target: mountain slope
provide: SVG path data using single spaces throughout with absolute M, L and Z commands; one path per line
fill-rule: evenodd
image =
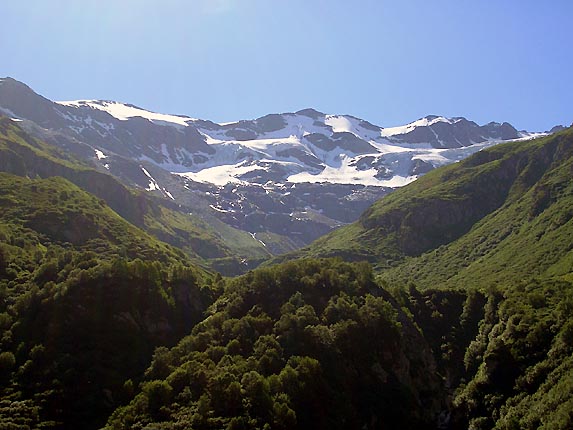
M 0 428 L 16 428 L 20 425 L 36 428 L 98 428 L 120 398 L 125 379 L 140 377 L 155 346 L 172 344 L 192 327 L 212 300 L 211 275 L 190 263 L 182 252 L 158 240 L 123 219 L 104 202 L 61 177 L 35 179 L 0 173 L 0 367 Z
M 400 127 L 384 128 L 350 115 L 330 115 L 308 108 L 293 113 L 271 114 L 255 119 L 221 124 L 185 116 L 156 113 L 135 106 L 114 101 L 89 100 L 53 102 L 42 97 L 24 84 L 10 78 L 0 79 L 0 110 L 16 120 L 29 132 L 72 153 L 104 172 L 109 172 L 125 184 L 174 201 L 221 233 L 221 240 L 230 248 L 235 241 L 227 238 L 227 233 L 237 236 L 237 232 L 227 229 L 225 225 L 248 232 L 242 242 L 246 245 L 251 235 L 253 244 L 266 248 L 255 250 L 256 260 L 266 253 L 277 255 L 303 246 L 331 230 L 356 220 L 365 209 L 395 187 L 403 186 L 436 167 L 457 161 L 483 148 L 503 141 L 531 137 L 531 133 L 517 131 L 509 124 L 491 123 L 481 126 L 464 118 L 426 117 Z
M 368 259 L 378 265 L 380 282 L 391 286 L 396 299 L 409 313 L 431 348 L 447 389 L 441 393 L 447 405 L 446 419 L 440 428 L 504 429 L 571 428 L 573 393 L 571 386 L 573 341 L 571 320 L 573 257 L 573 189 L 570 176 L 573 171 L 573 129 L 569 128 L 553 136 L 526 142 L 503 144 L 486 150 L 457 164 L 437 170 L 383 199 L 366 212 L 359 222 L 331 233 L 297 255 L 340 255 L 347 259 Z
M 518 178 L 513 184 L 503 205 L 473 225 L 472 229 L 461 238 L 440 249 L 427 253 L 416 259 L 408 261 L 400 268 L 388 273 L 388 277 L 406 277 L 425 285 L 445 282 L 449 285 L 477 285 L 485 283 L 502 284 L 517 278 L 526 279 L 532 276 L 547 277 L 569 275 L 573 266 L 573 186 L 570 179 L 573 168 L 573 130 L 569 129 L 553 137 L 533 143 L 522 150 L 528 152 L 528 164 L 524 166 Z
M 10 242 L 17 242 L 18 236 L 26 235 L 39 245 L 48 246 L 53 243 L 62 246 L 72 246 L 81 250 L 97 252 L 101 257 L 107 254 L 113 255 L 122 254 L 127 257 L 163 261 L 185 261 L 183 254 L 161 242 L 130 224 L 115 213 L 103 202 L 62 178 L 52 178 L 41 180 L 36 180 L 0 173 L 0 204 L 2 211 L 0 218 L 5 238 L 8 237 Z
M 449 405 L 440 428 L 488 430 L 526 429 L 531 430 L 546 428 L 567 430 L 573 425 L 573 417 L 570 412 L 573 399 L 573 389 L 571 385 L 573 344 L 571 334 L 573 323 L 571 312 L 573 286 L 570 280 L 540 278 L 524 281 L 518 275 L 512 280 L 507 280 L 500 288 L 490 287 L 467 291 L 463 283 L 456 289 L 439 286 L 439 290 L 428 288 L 419 292 L 411 283 L 409 288 L 395 289 L 399 302 L 410 311 L 413 319 L 432 348 L 440 372 L 449 388 L 443 393 Z
M 386 292 L 376 284 L 367 265 L 352 265 L 334 260 L 302 260 L 273 268 L 259 269 L 227 283 L 224 293 L 212 308 L 212 313 L 175 347 L 156 355 L 137 394 L 128 405 L 115 411 L 105 428 L 114 429 L 141 428 L 256 428 L 291 429 L 326 428 L 432 428 L 441 407 L 441 385 L 429 347 L 411 321 Z
M 117 142 L 111 148 L 104 137 L 122 142 L 122 147 L 131 151 L 130 158 L 146 161 L 195 181 L 223 186 L 228 183 L 268 184 L 283 183 L 315 183 L 320 182 L 361 185 L 385 186 L 399 186 L 412 181 L 414 177 L 436 166 L 451 162 L 495 141 L 517 139 L 524 136 L 508 124 L 491 123 L 482 127 L 463 118 L 426 117 L 403 127 L 385 129 L 348 115 L 329 115 L 310 109 L 294 113 L 272 114 L 253 120 L 244 120 L 233 123 L 220 124 L 183 117 L 158 114 L 130 105 L 104 101 L 80 101 L 54 103 L 54 108 L 61 116 L 73 119 L 76 125 L 68 125 L 66 129 L 76 132 L 79 139 L 87 140 L 82 134 L 94 127 L 92 115 L 109 114 L 107 132 L 97 131 L 106 144 L 103 148 L 116 152 Z M 145 136 L 137 136 L 137 141 L 113 134 L 122 128 L 127 128 L 131 137 L 136 132 L 129 127 L 134 122 L 146 129 Z M 161 137 L 152 137 L 160 131 Z M 185 137 L 193 132 L 193 138 Z
M 436 170 L 379 201 L 363 214 L 358 222 L 330 233 L 296 255 L 330 256 L 337 255 L 356 260 L 364 259 L 376 264 L 379 269 L 397 266 L 388 276 L 393 276 L 403 271 L 403 278 L 426 280 L 423 284 L 451 279 L 461 281 L 466 271 L 469 279 L 479 280 L 478 274 L 509 273 L 503 266 L 509 264 L 525 274 L 559 272 L 570 258 L 571 219 L 569 178 L 573 153 L 573 132 L 568 129 L 553 136 L 530 141 L 503 144 L 485 150 L 459 163 Z M 417 257 L 424 254 L 421 260 L 407 260 L 405 267 L 400 266 L 408 257 Z M 544 254 L 548 247 L 554 249 L 549 256 Z
M 147 231 L 162 240 L 182 249 L 190 256 L 205 265 L 212 264 L 223 270 L 236 271 L 241 259 L 263 259 L 269 255 L 264 246 L 245 232 L 238 231 L 214 218 L 210 223 L 190 215 L 174 202 L 131 190 L 110 175 L 94 170 L 90 165 L 79 160 L 74 156 L 51 145 L 31 137 L 15 123 L 6 117 L 0 117 L 0 170 L 21 176 L 42 177 L 62 176 L 85 190 L 104 200 L 114 210 L 129 222 Z
M 259 268 L 242 277 L 229 281 L 207 317 L 173 348 L 156 353 L 146 373 L 146 377 L 128 404 L 117 409 L 108 420 L 107 429 L 150 428 L 276 428 L 280 429 L 333 428 L 500 429 L 571 428 L 570 405 L 573 400 L 571 381 L 573 343 L 571 309 L 573 300 L 570 280 L 537 280 L 507 283 L 503 291 L 491 287 L 483 290 L 441 289 L 392 288 L 393 297 L 383 285 L 377 285 L 367 265 L 336 260 L 303 259 L 270 268 Z

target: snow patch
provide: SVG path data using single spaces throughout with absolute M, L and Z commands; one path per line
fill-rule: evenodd
M 232 121 L 230 122 L 225 122 L 217 123 L 217 125 L 224 126 L 229 126 L 235 124 L 237 124 L 241 121 Z
M 419 160 L 430 163 L 435 166 L 446 164 L 451 160 L 447 158 L 438 151 L 429 151 L 423 153 L 417 154 L 412 157 L 412 160 Z
M 550 133 L 542 132 L 519 132 L 520 139 L 518 140 L 528 140 L 543 137 L 548 135 Z
M 157 190 L 161 191 L 161 189 L 156 181 L 151 175 L 145 168 L 141 166 L 141 168 L 143 172 L 149 179 L 149 184 L 147 188 L 145 189 L 148 191 L 152 191 Z
M 325 124 L 331 127 L 334 132 L 348 132 L 353 133 L 353 126 L 350 120 L 344 116 L 334 115 L 327 115 L 325 120 Z
M 226 210 L 219 207 L 213 205 L 209 205 L 210 208 L 218 212 L 223 213 L 232 213 L 235 211 L 231 210 Z
M 408 133 L 419 127 L 428 127 L 432 125 L 437 123 L 442 122 L 449 124 L 453 124 L 462 120 L 459 118 L 451 119 L 444 117 L 437 117 L 432 119 L 425 117 L 413 122 L 403 126 L 385 128 L 381 130 L 381 137 L 390 137 L 395 135 L 399 135 Z
M 186 172 L 182 173 L 172 172 L 181 176 L 197 182 L 206 183 L 210 183 L 216 185 L 223 186 L 229 183 L 245 183 L 245 181 L 241 181 L 238 177 L 246 173 L 257 170 L 265 170 L 261 167 L 256 165 L 247 165 L 244 163 L 237 165 L 223 165 L 206 168 L 197 172 Z
M 0 112 L 9 117 L 13 120 L 18 119 L 19 119 L 17 115 L 9 109 L 0 107 Z
M 94 149 L 96 155 L 99 161 L 100 160 L 107 158 L 107 156 L 101 151 L 97 149 Z
M 141 117 L 149 120 L 159 125 L 177 125 L 187 127 L 189 122 L 196 120 L 189 117 L 156 113 L 139 108 L 135 106 L 111 101 L 87 100 L 79 100 L 77 101 L 61 101 L 56 103 L 64 106 L 78 108 L 90 108 L 106 112 L 117 119 L 124 121 L 134 117 Z
M 364 170 L 358 170 L 356 166 L 350 163 L 355 160 L 344 154 L 340 154 L 340 167 L 326 166 L 323 171 L 317 174 L 312 174 L 308 172 L 302 172 L 288 177 L 288 182 L 299 183 L 323 183 L 321 182 L 344 184 L 357 184 L 392 187 L 404 185 L 416 179 L 416 176 L 403 177 L 396 175 L 389 180 L 382 180 L 375 177 L 378 172 L 375 168 Z
M 259 242 L 265 247 L 266 247 L 266 244 L 261 240 L 256 237 L 256 233 L 249 232 L 249 233 L 253 238 L 254 239 Z

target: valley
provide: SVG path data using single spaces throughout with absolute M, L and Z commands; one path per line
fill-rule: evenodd
M 43 97 L 23 83 L 10 78 L 0 79 L 0 110 L 32 135 L 58 147 L 102 173 L 110 174 L 121 183 L 165 200 L 164 204 L 177 212 L 180 219 L 192 217 L 220 235 L 220 239 L 232 248 L 237 237 L 241 237 L 240 249 L 233 248 L 233 258 L 223 252 L 213 253 L 202 263 L 228 275 L 242 273 L 260 263 L 261 259 L 296 250 L 334 229 L 355 221 L 370 205 L 396 188 L 403 186 L 437 167 L 457 162 L 482 149 L 506 141 L 527 139 L 555 132 L 560 127 L 544 132 L 519 131 L 507 123 L 491 122 L 482 126 L 461 117 L 428 116 L 403 126 L 384 128 L 350 115 L 328 115 L 312 109 L 303 109 L 294 113 L 270 114 L 254 120 L 244 120 L 222 124 L 186 116 L 155 113 L 133 105 L 114 101 L 86 100 L 66 102 L 54 102 Z
M 41 97 L 23 84 L 5 79 L 0 86 L 0 131 L 0 427 L 14 429 L 305 429 L 309 428 L 516 429 L 567 429 L 572 426 L 573 271 L 573 129 L 557 128 L 541 133 L 519 132 L 508 124 L 478 125 L 464 119 L 430 116 L 401 127 L 382 128 L 350 116 L 332 116 L 308 110 L 227 124 L 154 113 L 130 105 L 100 101 L 55 103 Z

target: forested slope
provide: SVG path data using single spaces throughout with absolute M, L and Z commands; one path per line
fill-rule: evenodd
M 226 283 L 223 295 L 212 306 L 208 317 L 175 347 L 156 354 L 137 395 L 128 406 L 118 409 L 108 422 L 108 428 L 119 429 L 155 428 L 195 428 L 199 429 L 234 428 L 434 428 L 437 417 L 443 406 L 442 383 L 429 347 L 412 322 L 386 291 L 376 284 L 368 264 L 353 265 L 337 260 L 302 260 L 274 268 L 261 269 Z
M 198 321 L 214 296 L 209 287 L 213 275 L 191 265 L 182 252 L 154 238 L 126 221 L 110 209 L 106 203 L 62 178 L 32 179 L 0 173 L 0 324 L 2 332 L 0 343 L 0 428 L 23 428 L 16 425 L 47 428 L 97 428 L 121 399 L 125 381 L 131 377 L 137 378 L 145 368 L 156 345 L 172 345 Z
M 539 428 L 568 429 L 573 423 L 570 406 L 573 401 L 571 355 L 573 351 L 573 285 L 566 279 L 533 280 L 506 285 L 505 290 L 424 289 L 377 285 L 368 266 L 363 263 L 348 264 L 338 260 L 300 260 L 251 273 L 225 283 L 223 293 L 210 309 L 209 316 L 174 348 L 157 351 L 143 381 L 129 404 L 116 410 L 105 427 L 111 429 L 316 428 L 366 428 L 535 429 Z

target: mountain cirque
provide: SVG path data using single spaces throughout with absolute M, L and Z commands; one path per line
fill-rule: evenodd
M 131 186 L 135 186 L 176 201 L 182 211 L 205 218 L 214 216 L 234 227 L 250 232 L 253 238 L 266 245 L 271 255 L 305 245 L 333 228 L 355 221 L 367 207 L 396 187 L 403 186 L 436 167 L 458 161 L 485 147 L 504 141 L 529 138 L 541 134 L 518 131 L 508 123 L 491 123 L 481 126 L 464 118 L 426 117 L 401 127 L 383 128 L 349 115 L 327 115 L 312 109 L 305 109 L 294 113 L 270 114 L 257 119 L 221 124 L 185 116 L 154 113 L 132 105 L 111 101 L 88 100 L 65 102 L 53 102 L 37 94 L 26 85 L 11 78 L 0 79 L 0 111 L 15 120 L 29 132 L 74 153 Z

